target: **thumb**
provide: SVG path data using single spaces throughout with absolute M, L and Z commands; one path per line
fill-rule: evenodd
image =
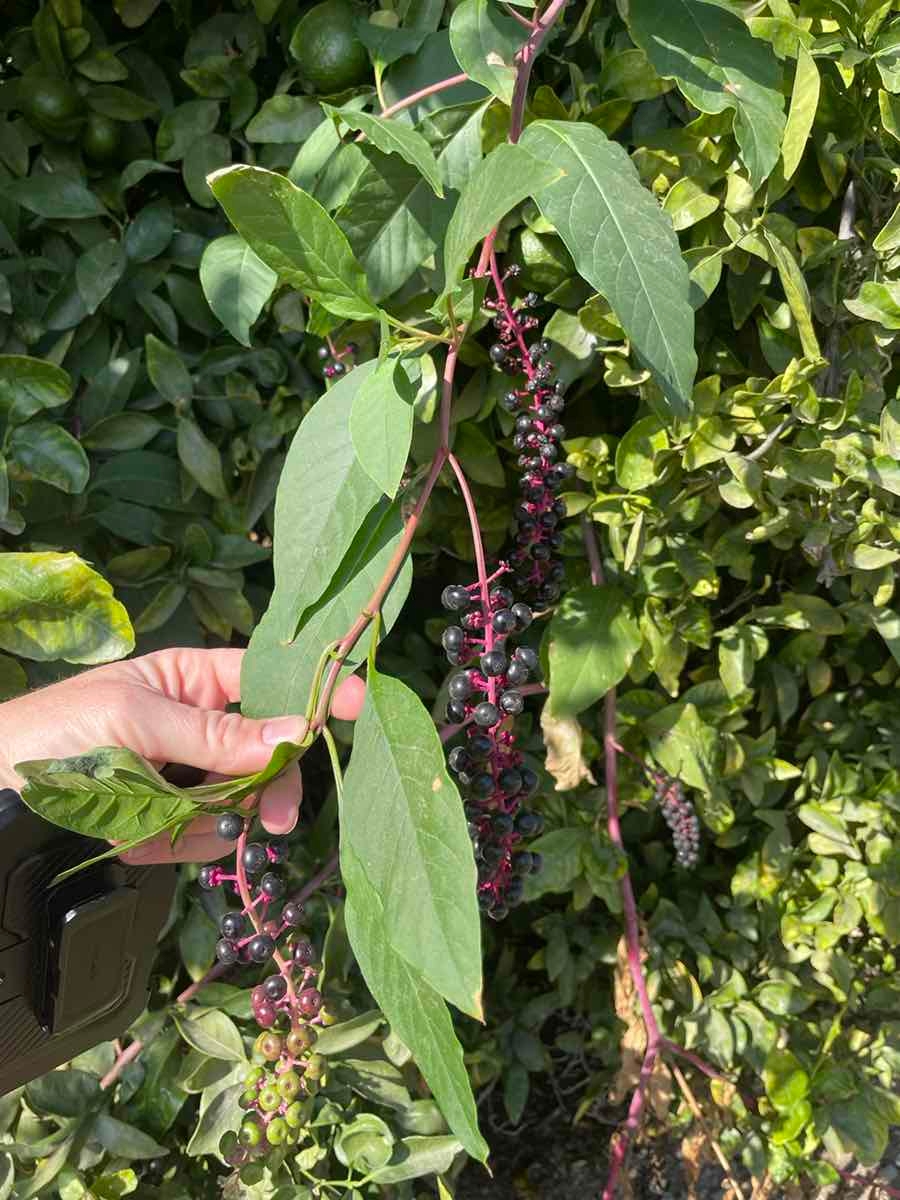
M 275 747 L 282 742 L 299 742 L 306 733 L 307 723 L 304 718 L 288 716 L 265 720 L 250 719 L 235 713 L 201 709 L 159 696 L 141 712 L 138 736 L 126 742 L 137 750 L 140 741 L 140 753 L 151 760 L 177 763 L 227 775 L 244 775 L 260 770 L 267 764 Z

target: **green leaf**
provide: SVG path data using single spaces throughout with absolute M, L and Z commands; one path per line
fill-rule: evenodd
M 463 1148 L 462 1143 L 455 1137 L 443 1135 L 427 1137 L 409 1137 L 402 1139 L 388 1163 L 373 1173 L 372 1181 L 379 1184 L 391 1184 L 447 1171 Z
M 398 359 L 388 359 L 366 378 L 354 397 L 350 415 L 349 428 L 357 459 L 365 471 L 386 496 L 393 498 L 396 494 L 407 462 L 412 435 L 414 414 L 413 405 L 415 395 L 407 375 Z
M 226 1077 L 225 1086 L 221 1083 L 205 1088 L 201 1098 L 199 1120 L 192 1136 L 185 1149 L 188 1156 L 217 1155 L 221 1138 L 227 1132 L 237 1132 L 245 1115 L 238 1102 L 244 1087 L 242 1082 L 228 1082 L 231 1077 Z
M 447 229 L 444 248 L 445 292 L 453 290 L 459 283 L 468 260 L 476 244 L 488 234 L 508 212 L 528 196 L 543 188 L 559 187 L 564 171 L 557 165 L 540 162 L 522 146 L 503 143 L 495 148 L 474 170 L 466 183 Z
M 243 713 L 255 717 L 286 715 L 304 712 L 321 650 L 344 635 L 362 611 L 391 562 L 402 535 L 402 522 L 398 505 L 387 510 L 379 505 L 371 512 L 320 599 L 306 609 L 295 636 L 283 634 L 282 627 L 296 621 L 296 599 L 289 575 L 277 585 L 268 609 L 255 630 L 243 662 L 241 688 Z M 386 634 L 393 626 L 405 602 L 412 582 L 412 561 L 407 557 L 381 608 L 381 633 Z M 373 634 L 371 625 L 348 656 L 344 673 L 350 673 L 366 658 Z M 276 546 L 280 537 L 290 537 L 289 526 L 276 524 Z
M 636 421 L 623 436 L 616 449 L 615 466 L 616 478 L 621 487 L 634 492 L 640 491 L 657 481 L 658 473 L 654 465 L 655 456 L 669 448 L 669 438 L 656 417 L 649 416 Z
M 154 116 L 160 109 L 154 101 L 127 89 L 108 84 L 101 84 L 90 89 L 87 93 L 86 99 L 89 107 L 94 111 L 118 121 L 141 121 Z
M 266 99 L 244 129 L 248 141 L 257 143 L 296 144 L 305 140 L 321 122 L 321 110 L 315 100 L 308 96 L 296 96 L 280 93 Z
M 111 239 L 96 244 L 82 255 L 76 265 L 76 284 L 89 314 L 94 313 L 118 282 L 124 271 L 126 260 L 121 243 Z
M 452 50 L 463 72 L 472 80 L 483 85 L 506 105 L 511 104 L 517 74 L 516 56 L 527 38 L 527 31 L 513 19 L 500 12 L 497 5 L 490 0 L 463 0 L 453 11 L 449 28 Z
M 353 319 L 369 319 L 377 317 L 378 310 L 370 295 L 363 270 L 355 259 L 345 236 L 317 201 L 281 176 L 255 167 L 235 166 L 210 175 L 210 187 L 237 231 L 261 259 L 286 282 L 301 291 L 337 316 Z
M 181 104 L 164 115 L 157 129 L 156 138 L 157 158 L 165 164 L 182 159 L 197 139 L 213 132 L 218 121 L 220 106 L 217 101 L 206 99 L 195 99 Z
M 190 399 L 193 389 L 190 373 L 185 366 L 179 353 L 152 334 L 147 334 L 145 338 L 145 350 L 147 370 L 150 379 L 156 389 L 165 400 L 176 405 Z
M 187 471 L 208 494 L 218 499 L 225 499 L 228 495 L 223 474 L 222 460 L 218 449 L 206 436 L 196 422 L 189 417 L 180 417 L 178 421 L 177 436 L 177 446 L 179 459 Z
M 417 169 L 438 197 L 443 197 L 444 193 L 439 167 L 429 144 L 420 133 L 394 121 L 351 109 L 339 108 L 323 103 L 322 108 L 338 125 L 342 124 L 353 130 L 361 131 L 384 154 L 397 154 L 408 163 Z
M 33 420 L 26 424 L 18 426 L 12 431 L 7 446 L 8 456 L 33 477 L 69 494 L 78 494 L 84 491 L 90 475 L 90 468 L 87 456 L 82 446 L 67 430 L 52 422 L 43 420 Z
M 442 748 L 433 723 L 418 697 L 400 681 L 373 671 L 370 664 L 365 704 L 356 728 L 341 806 L 341 848 L 348 848 L 365 869 L 369 886 L 377 897 L 384 933 L 394 950 L 438 992 L 462 1011 L 481 1018 L 481 948 L 474 862 L 460 797 L 446 769 Z M 408 894 L 396 887 L 397 877 L 415 881 L 416 904 L 408 904 Z
M 281 624 L 281 636 L 286 643 L 293 639 L 303 613 L 323 595 L 366 518 L 382 494 L 356 457 L 349 426 L 354 397 L 375 369 L 375 362 L 358 366 L 321 397 L 303 421 L 291 445 L 281 478 L 275 505 L 274 565 L 276 582 L 283 581 L 294 597 Z
M 34 811 L 52 823 L 89 837 L 130 843 L 153 836 L 169 826 L 194 816 L 197 805 L 188 794 L 170 785 L 139 756 L 128 750 L 113 748 L 101 748 L 84 755 L 58 760 L 35 760 L 16 764 L 16 770 L 26 781 L 22 794 L 23 801 Z
M 362 1113 L 340 1128 L 334 1142 L 335 1156 L 342 1165 L 367 1174 L 384 1166 L 391 1156 L 395 1139 L 386 1123 L 377 1115 L 370 1113 Z
M 110 585 L 73 553 L 36 552 L 0 554 L 0 649 L 40 662 L 61 659 L 72 663 L 95 664 L 126 656 L 134 647 L 134 637 L 126 610 L 114 597 Z
M 69 374 L 57 365 L 37 358 L 21 355 L 0 355 L 0 407 L 5 410 L 10 424 L 19 424 L 43 409 L 58 407 L 68 402 L 72 395 L 72 386 Z
M 93 191 L 77 178 L 67 174 L 35 174 L 28 178 L 7 183 L 3 189 L 3 194 L 32 213 L 48 219 L 84 219 L 106 215 L 106 210 Z
M 234 338 L 246 346 L 251 345 L 250 330 L 275 290 L 277 275 L 254 252 L 239 235 L 228 235 L 209 242 L 204 250 L 200 266 L 200 279 L 204 294 L 213 312 Z
M 81 437 L 81 444 L 89 450 L 100 451 L 128 451 L 142 448 L 160 432 L 162 426 L 158 420 L 146 413 L 130 411 L 115 414 L 100 421 Z
M 555 226 L 583 278 L 608 300 L 641 362 L 652 370 L 674 412 L 683 415 L 689 412 L 696 361 L 693 343 L 694 317 L 689 298 L 689 278 L 672 225 L 643 186 L 624 148 L 608 140 L 597 127 L 580 123 L 537 121 L 527 128 L 521 142 L 538 160 L 565 172 L 562 182 L 532 191 L 543 215 Z
M 554 716 L 573 716 L 590 706 L 624 678 L 642 641 L 640 631 L 624 594 L 614 587 L 583 585 L 566 593 L 552 617 L 546 636 L 549 660 L 549 704 Z
M 798 42 L 798 57 L 790 105 L 781 148 L 784 179 L 791 180 L 798 169 L 811 132 L 819 102 L 821 83 L 819 72 L 814 59 L 802 42 Z
M 789 1050 L 774 1050 L 768 1055 L 763 1073 L 763 1080 L 767 1097 L 779 1113 L 789 1113 L 797 1103 L 804 1099 L 808 1094 L 810 1082 L 808 1075 L 797 1058 Z
M 181 1035 L 190 1046 L 205 1056 L 226 1061 L 243 1062 L 246 1058 L 242 1039 L 237 1026 L 226 1014 L 220 1011 L 213 1010 L 195 1018 L 175 1014 L 175 1021 Z
M 377 1009 L 357 1015 L 347 1021 L 325 1028 L 319 1032 L 315 1048 L 317 1054 L 330 1055 L 340 1054 L 359 1045 L 370 1037 L 384 1022 L 384 1017 Z
M 26 1086 L 25 1095 L 29 1106 L 39 1113 L 46 1113 L 61 1117 L 80 1118 L 100 1101 L 102 1094 L 97 1077 L 84 1071 L 72 1068 L 67 1070 L 54 1070 L 34 1080 Z
M 489 1149 L 478 1131 L 477 1112 L 460 1045 L 456 1038 L 449 1013 L 440 996 L 394 948 L 385 923 L 385 915 L 380 896 L 369 881 L 367 867 L 352 845 L 342 837 L 341 870 L 347 893 L 345 911 L 347 928 L 360 969 L 370 990 L 390 1023 L 392 1030 L 413 1053 L 415 1060 L 450 1127 L 471 1156 L 484 1162 Z
M 797 327 L 804 356 L 814 360 L 821 358 L 821 352 L 813 325 L 810 295 L 804 275 L 794 256 L 785 244 L 769 229 L 764 229 L 764 237 L 772 252 L 786 297 Z
M 15 1181 L 15 1165 L 12 1157 L 8 1152 L 0 1152 L 0 1200 L 8 1200 L 12 1194 Z
M 785 124 L 780 67 L 770 44 L 753 37 L 741 17 L 711 0 L 672 0 L 661 7 L 655 0 L 629 0 L 628 22 L 631 35 L 661 77 L 674 78 L 686 99 L 703 113 L 715 114 L 734 108 L 735 134 L 753 186 L 757 187 L 768 177 L 778 161 Z
M 125 1123 L 107 1114 L 103 1113 L 98 1116 L 92 1127 L 91 1136 L 109 1153 L 117 1157 L 135 1160 L 156 1158 L 168 1154 L 168 1150 L 135 1126 Z

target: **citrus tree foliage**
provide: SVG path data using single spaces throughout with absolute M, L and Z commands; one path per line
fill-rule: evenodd
M 648 995 L 665 1044 L 694 1052 L 725 1078 L 692 1081 L 727 1153 L 759 1182 L 831 1184 L 841 1155 L 876 1167 L 900 1118 L 898 1102 L 900 677 L 900 412 L 893 356 L 900 319 L 900 12 L 893 2 L 680 0 L 505 6 L 490 0 L 403 0 L 322 10 L 293 1 L 51 0 L 10 6 L 0 86 L 0 640 L 3 695 L 131 649 L 175 644 L 248 644 L 241 703 L 252 716 L 309 712 L 314 732 L 260 776 L 202 789 L 177 788 L 143 763 L 98 750 L 103 805 L 92 815 L 83 763 L 27 763 L 26 800 L 62 824 L 90 832 L 119 805 L 123 838 L 181 827 L 204 802 L 229 810 L 292 758 L 309 751 L 306 817 L 290 845 L 297 888 L 339 849 L 344 890 L 328 882 L 306 901 L 329 1015 L 316 1046 L 324 1064 L 301 1145 L 241 1167 L 241 1189 L 262 1196 L 412 1197 L 429 1176 L 447 1197 L 467 1156 L 486 1158 L 474 1097 L 490 1086 L 515 1124 L 561 1061 L 581 1063 L 580 1116 L 605 1100 L 639 1013 L 621 1007 L 623 886 L 634 887 Z M 207 980 L 225 900 L 196 890 L 183 874 L 147 1014 L 130 1033 L 144 1049 L 124 1065 L 107 1044 L 0 1103 L 0 1196 L 218 1195 L 229 1174 L 219 1143 L 236 1130 L 251 1047 L 250 970 Z M 464 807 L 439 747 L 447 696 L 438 599 L 444 586 L 475 575 L 469 490 L 489 566 L 509 555 L 519 472 L 508 378 L 491 355 L 498 277 L 534 313 L 567 397 L 560 538 L 567 581 L 525 636 L 545 672 L 517 723 L 518 744 L 539 779 L 543 863 L 507 923 L 480 927 Z M 369 657 L 367 704 L 355 731 L 333 722 L 335 783 L 324 782 L 320 734 L 332 686 Z M 686 796 L 702 828 L 697 867 L 675 867 L 672 796 Z M 79 602 L 64 632 L 46 614 Z M 623 837 L 606 817 L 615 781 Z

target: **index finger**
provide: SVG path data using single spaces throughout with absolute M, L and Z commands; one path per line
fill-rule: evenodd
M 241 666 L 245 650 L 238 648 L 205 649 L 181 647 L 156 652 L 131 660 L 130 665 L 138 671 L 144 683 L 169 698 L 179 702 L 208 710 L 221 709 L 240 699 Z

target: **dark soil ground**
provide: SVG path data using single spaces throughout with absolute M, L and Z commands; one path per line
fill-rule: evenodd
M 606 1180 L 610 1136 L 617 1126 L 620 1114 L 597 1106 L 576 1126 L 563 1105 L 530 1105 L 521 1125 L 513 1130 L 503 1120 L 499 1106 L 489 1102 L 482 1106 L 482 1127 L 490 1143 L 493 1178 L 475 1164 L 469 1164 L 454 1188 L 455 1200 L 600 1200 Z M 736 1200 L 708 1151 L 696 1127 L 688 1131 L 696 1137 L 696 1179 L 685 1165 L 681 1137 L 652 1127 L 641 1137 L 631 1156 L 628 1175 L 629 1194 L 622 1192 L 622 1200 Z M 833 1188 L 775 1189 L 767 1191 L 763 1200 L 888 1200 L 892 1194 L 872 1185 L 846 1182 Z M 895 1189 L 900 1188 L 900 1137 L 895 1138 L 881 1165 L 875 1171 L 856 1168 L 867 1180 L 876 1180 Z M 733 1164 L 735 1179 L 743 1188 L 743 1200 L 750 1200 L 753 1191 L 748 1174 Z M 848 1172 L 855 1171 L 852 1162 L 840 1164 Z

